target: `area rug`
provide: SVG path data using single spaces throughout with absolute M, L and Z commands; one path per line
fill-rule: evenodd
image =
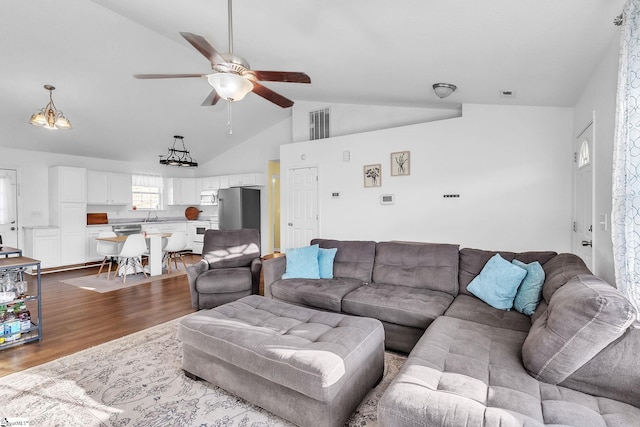
M 162 275 L 144 277 L 143 273 L 131 274 L 126 277 L 126 283 L 123 284 L 122 277 L 113 277 L 113 271 L 110 279 L 106 279 L 106 274 L 105 269 L 99 277 L 95 274 L 80 277 L 61 280 L 60 282 L 81 288 L 101 293 L 110 292 L 116 290 L 135 286 L 157 280 L 185 275 L 186 273 L 183 265 L 179 262 L 177 270 L 172 264 L 172 270 L 169 274 L 165 268 Z
M 176 338 L 178 319 L 36 367 L 0 378 L 0 418 L 28 419 L 30 426 L 152 426 L 291 427 L 290 423 L 223 390 L 204 381 L 194 381 L 186 378 L 181 369 L 181 343 Z M 352 427 L 377 426 L 377 401 L 404 363 L 406 357 L 386 351 L 384 378 L 364 399 L 347 424 Z

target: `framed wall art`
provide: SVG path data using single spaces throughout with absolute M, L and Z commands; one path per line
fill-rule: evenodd
M 364 185 L 365 188 L 370 187 L 380 187 L 382 178 L 381 173 L 381 164 L 374 164 L 370 165 L 366 165 L 363 167 Z
M 403 176 L 410 175 L 410 151 L 403 151 L 391 153 L 391 176 Z

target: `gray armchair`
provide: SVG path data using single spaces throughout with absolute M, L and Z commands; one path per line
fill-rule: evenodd
M 207 230 L 204 235 L 203 260 L 187 268 L 187 272 L 193 307 L 199 309 L 213 308 L 249 295 L 258 293 L 262 263 L 260 256 L 260 235 L 258 230 L 252 229 L 242 229 L 238 230 Z

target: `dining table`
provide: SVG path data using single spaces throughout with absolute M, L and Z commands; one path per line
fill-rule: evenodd
M 148 243 L 149 253 L 147 269 L 148 269 L 147 273 L 151 276 L 157 276 L 162 274 L 162 260 L 163 256 L 162 251 L 162 240 L 171 237 L 172 233 L 143 233 Z M 118 235 L 120 236 L 106 237 L 97 237 L 96 240 L 115 242 L 121 244 L 127 239 L 128 235 Z

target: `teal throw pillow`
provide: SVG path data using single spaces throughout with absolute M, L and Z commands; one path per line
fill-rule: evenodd
M 513 307 L 513 302 L 519 287 L 528 271 L 505 260 L 497 253 L 486 263 L 479 275 L 474 278 L 468 286 L 467 290 L 488 304 L 498 309 L 509 310 Z
M 529 264 L 514 259 L 512 263 L 517 266 L 525 269 L 527 273 L 518 290 L 514 300 L 514 307 L 517 311 L 529 316 L 533 315 L 541 299 L 543 286 L 545 279 L 545 273 L 540 263 L 536 261 Z
M 329 249 L 319 248 L 318 259 L 319 270 L 319 274 L 320 278 L 325 279 L 333 279 L 333 265 L 335 256 L 337 252 L 337 248 L 333 248 Z
M 286 271 L 282 277 L 283 279 L 294 278 L 298 278 L 319 279 L 318 253 L 319 245 L 315 245 L 298 248 L 286 249 Z

